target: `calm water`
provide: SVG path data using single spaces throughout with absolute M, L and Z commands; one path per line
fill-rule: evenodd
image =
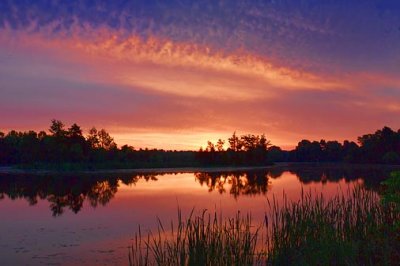
M 255 221 L 261 221 L 267 208 L 267 198 L 274 196 L 279 200 L 284 191 L 292 201 L 298 199 L 302 189 L 306 191 L 321 192 L 328 197 L 359 184 L 369 189 L 374 189 L 381 179 L 386 177 L 390 170 L 372 167 L 346 168 L 338 166 L 317 167 L 301 165 L 294 167 L 274 167 L 270 169 L 259 169 L 222 172 L 147 173 L 79 175 L 43 175 L 39 176 L 18 174 L 0 174 L 0 265 L 127 265 L 128 248 L 139 224 L 144 231 L 156 228 L 157 216 L 168 225 L 170 221 L 176 218 L 178 205 L 186 215 L 194 208 L 198 213 L 205 209 L 221 212 L 224 216 L 231 217 L 239 211 L 243 213 L 251 212 Z

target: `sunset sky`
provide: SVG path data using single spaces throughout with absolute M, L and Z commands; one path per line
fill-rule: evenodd
M 235 131 L 239 134 L 266 134 L 273 144 L 286 148 L 292 148 L 302 139 L 319 139 L 355 140 L 361 134 L 372 132 L 386 125 L 397 130 L 400 126 L 400 1 L 309 1 L 303 0 L 281 1 L 161 1 L 70 1 L 13 1 L 1 0 L 0 6 L 0 131 L 47 129 L 52 118 L 61 119 L 68 126 L 76 121 L 86 132 L 92 126 L 108 130 L 119 145 L 130 144 L 137 148 L 197 149 L 209 140 L 226 139 Z

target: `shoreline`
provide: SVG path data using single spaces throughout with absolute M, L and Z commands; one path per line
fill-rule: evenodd
M 328 168 L 332 167 L 369 168 L 385 168 L 395 170 L 400 170 L 400 165 L 372 164 L 357 164 L 326 162 L 322 163 L 312 162 L 280 162 L 272 165 L 258 166 L 226 166 L 204 167 L 178 167 L 146 168 L 131 168 L 121 169 L 117 168 L 89 170 L 67 170 L 45 169 L 26 169 L 16 168 L 12 166 L 0 166 L 0 174 L 33 174 L 37 175 L 52 174 L 108 174 L 112 173 L 115 174 L 144 173 L 184 173 L 207 172 L 211 173 L 220 172 L 233 172 L 251 170 L 257 170 L 287 167 L 328 167 Z
M 223 172 L 225 171 L 230 172 L 250 170 L 254 170 L 267 169 L 279 166 L 287 166 L 287 164 L 275 164 L 277 165 L 257 166 L 249 166 L 227 167 L 187 167 L 155 168 L 140 168 L 118 169 L 109 169 L 87 170 L 76 170 L 68 171 L 49 169 L 21 169 L 10 167 L 0 167 L 0 174 L 62 174 L 85 174 L 118 173 L 124 174 L 133 173 L 184 173 L 207 172 Z

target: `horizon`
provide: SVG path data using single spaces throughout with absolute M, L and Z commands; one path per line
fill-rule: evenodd
M 295 146 L 282 146 L 274 144 L 264 133 L 243 133 L 235 131 L 228 136 L 215 139 L 207 139 L 203 144 L 196 148 L 195 145 L 193 149 L 189 148 L 177 148 L 172 144 L 171 148 L 168 146 L 172 143 L 167 143 L 167 146 L 158 146 L 154 144 L 150 146 L 134 146 L 130 143 L 131 139 L 125 139 L 129 142 L 118 142 L 118 140 L 124 140 L 123 136 L 115 137 L 114 135 L 110 134 L 118 148 L 120 148 L 125 145 L 130 146 L 136 150 L 142 150 L 146 149 L 153 150 L 178 151 L 199 151 L 199 149 L 205 150 L 207 146 L 207 142 L 210 141 L 215 145 L 219 139 L 223 140 L 224 142 L 223 146 L 225 151 L 229 149 L 228 139 L 234 134 L 239 137 L 245 135 L 253 135 L 258 136 L 265 135 L 268 141 L 270 141 L 270 147 L 275 146 L 279 147 L 284 151 L 290 151 L 296 149 L 297 145 L 303 140 L 307 140 L 311 142 L 315 141 L 319 142 L 324 141 L 336 141 L 342 144 L 346 141 L 353 142 L 359 145 L 358 138 L 365 135 L 374 134 L 379 131 L 387 127 L 395 132 L 400 132 L 400 127 L 399 129 L 393 128 L 386 126 L 382 126 L 382 127 L 370 132 L 365 132 L 357 136 L 352 139 L 328 139 L 324 138 L 316 139 L 299 139 Z M 82 135 L 86 138 L 89 136 L 89 132 L 90 128 L 95 128 L 98 130 L 104 129 L 108 133 L 107 129 L 101 128 L 94 126 L 86 129 L 81 127 L 78 123 L 64 124 L 64 122 L 56 119 L 53 121 L 59 121 L 63 123 L 65 131 L 74 124 L 78 125 L 82 131 Z M 0 127 L 0 132 L 6 134 L 12 130 L 16 130 L 18 132 L 27 132 L 31 130 L 35 131 L 37 133 L 44 131 L 46 134 L 51 135 L 50 128 L 34 129 L 28 129 L 20 131 L 21 130 L 12 129 L 8 131 L 3 131 Z M 146 141 L 141 140 L 137 140 L 133 143 L 146 143 Z M 188 136 L 193 140 L 197 141 L 199 139 L 194 136 Z M 152 136 L 156 137 L 156 133 Z M 204 137 L 204 134 L 201 135 Z
M 0 5 L 3 14 L 0 18 L 0 112 L 2 116 L 0 131 L 19 130 L 47 130 L 51 118 L 61 119 L 67 126 L 73 123 L 80 125 L 86 133 L 91 126 L 106 129 L 120 146 L 127 144 L 137 148 L 153 148 L 175 150 L 197 150 L 211 141 L 229 138 L 235 130 L 239 134 L 265 134 L 272 144 L 287 150 L 295 147 L 301 139 L 320 140 L 357 141 L 357 137 L 388 126 L 396 130 L 400 127 L 400 15 L 400 3 L 393 1 L 376 1 L 323 3 L 290 1 L 249 3 L 245 1 L 209 2 L 174 1 L 112 2 L 71 1 L 58 3 L 43 0 L 28 4 L 3 1 Z

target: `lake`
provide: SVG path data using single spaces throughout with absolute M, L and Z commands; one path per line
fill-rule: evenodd
M 298 200 L 303 192 L 323 193 L 327 198 L 358 185 L 374 190 L 392 169 L 384 167 L 374 166 L 313 165 L 301 164 L 297 165 L 280 165 L 267 168 L 241 169 L 199 169 L 170 171 L 125 171 L 73 174 L 50 174 L 0 173 L 0 256 L 2 265 L 128 265 L 128 248 L 140 224 L 143 233 L 157 228 L 158 217 L 168 229 L 171 220 L 176 220 L 178 206 L 186 216 L 194 208 L 197 214 L 206 209 L 212 212 L 216 211 L 225 217 L 232 217 L 239 211 L 243 213 L 251 213 L 255 223 L 261 223 L 268 208 L 267 200 L 274 198 L 279 201 L 284 192 L 290 200 Z

